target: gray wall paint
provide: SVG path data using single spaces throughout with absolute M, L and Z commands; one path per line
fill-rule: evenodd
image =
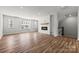
M 0 16 L 0 39 L 3 34 L 3 17 L 1 13 Z
M 64 35 L 67 36 L 73 37 L 77 38 L 77 17 L 71 16 L 72 17 L 68 17 L 61 22 L 59 26 L 60 27 L 62 27 L 63 25 L 64 29 Z
M 78 27 L 77 25 L 78 29 L 77 31 L 78 31 L 77 35 L 78 34 L 77 40 L 78 39 L 79 41 L 79 7 L 78 10 L 78 21 L 77 19 Z
M 10 34 L 23 32 L 32 32 L 37 30 L 38 25 L 34 23 L 34 22 L 38 20 L 30 20 L 17 17 L 4 15 L 3 18 L 3 34 Z M 21 28 L 21 24 L 23 20 L 31 21 L 33 23 L 29 23 L 29 28 L 25 29 L 23 29 Z M 13 27 L 11 28 L 9 28 L 9 21 L 7 20 L 11 19 L 13 22 Z

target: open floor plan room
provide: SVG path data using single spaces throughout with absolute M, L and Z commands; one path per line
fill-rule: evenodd
M 79 51 L 79 7 L 77 6 L 62 6 L 64 7 L 60 6 L 0 6 L 0 53 L 78 53 Z

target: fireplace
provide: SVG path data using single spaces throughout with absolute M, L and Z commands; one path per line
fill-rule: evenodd
M 48 28 L 46 27 L 41 27 L 41 30 L 48 30 Z

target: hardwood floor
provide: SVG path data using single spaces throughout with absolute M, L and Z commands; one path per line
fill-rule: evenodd
M 38 33 L 34 33 L 36 32 L 32 33 L 24 33 L 12 35 L 8 35 L 4 36 L 0 39 L 0 53 L 27 53 L 25 52 L 30 53 L 74 53 L 79 52 L 79 41 L 75 41 L 77 40 L 72 38 L 66 37 L 54 37 L 49 35 Z

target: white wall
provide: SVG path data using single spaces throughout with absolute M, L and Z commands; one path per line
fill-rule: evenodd
M 52 14 L 54 15 L 50 15 L 50 34 L 54 36 L 58 36 L 58 21 L 57 14 Z
M 49 16 L 44 16 L 46 17 L 40 17 L 38 23 L 39 21 L 38 26 L 38 32 L 46 34 L 50 34 L 50 25 L 50 20 Z M 41 30 L 41 27 L 43 26 L 48 27 L 48 30 Z M 40 25 L 43 23 L 49 23 L 49 24 L 45 25 Z
M 0 39 L 2 37 L 3 33 L 3 18 L 1 13 L 0 15 Z
M 78 21 L 77 19 L 78 27 L 77 25 L 78 29 L 77 31 L 78 31 L 77 35 L 78 33 L 77 37 L 78 35 L 77 39 L 79 40 L 79 7 L 78 9 Z
M 37 30 L 41 33 L 49 34 L 54 36 L 58 36 L 58 22 L 57 13 L 52 13 L 52 15 L 53 17 L 50 16 L 50 14 L 47 16 L 39 18 L 40 19 L 39 22 L 39 27 L 38 25 L 39 29 L 38 27 L 39 30 Z M 48 30 L 41 30 L 41 27 L 43 26 L 47 26 L 48 28 Z M 48 25 L 41 25 L 41 23 L 50 23 Z

